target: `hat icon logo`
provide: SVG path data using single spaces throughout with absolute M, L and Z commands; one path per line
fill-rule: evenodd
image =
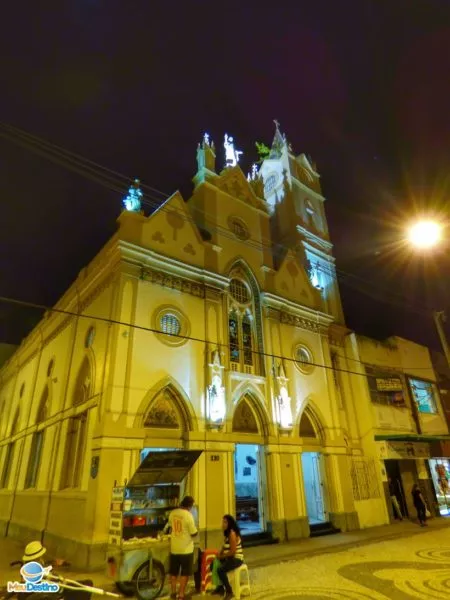
M 45 576 L 49 573 L 52 567 L 44 567 L 38 562 L 33 561 L 28 563 L 24 564 L 20 570 L 20 574 L 21 574 L 25 582 L 29 583 L 36 584 L 40 583 Z

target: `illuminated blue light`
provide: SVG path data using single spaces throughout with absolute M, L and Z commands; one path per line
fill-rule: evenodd
M 140 188 L 140 182 L 137 178 L 129 189 L 128 194 L 123 200 L 123 204 L 125 208 L 125 210 L 135 212 L 141 212 L 141 201 L 143 194 Z

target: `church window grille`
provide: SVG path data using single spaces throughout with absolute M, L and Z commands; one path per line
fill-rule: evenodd
M 250 299 L 249 291 L 246 285 L 241 281 L 237 279 L 233 279 L 230 283 L 230 292 L 233 298 L 237 302 L 242 305 L 248 303 Z
M 244 241 L 249 239 L 250 235 L 247 227 L 244 222 L 237 218 L 230 219 L 230 228 L 233 234 L 240 240 Z
M 313 362 L 313 358 L 311 353 L 306 347 L 302 345 L 298 345 L 294 351 L 294 356 L 296 363 L 296 365 L 302 373 L 307 374 L 311 373 L 314 368 Z
M 276 174 L 272 174 L 266 179 L 265 186 L 265 192 L 267 195 L 272 193 L 276 186 L 277 182 L 277 176 Z
M 180 322 L 176 316 L 172 314 L 168 313 L 161 317 L 160 327 L 162 332 L 169 335 L 173 335 L 178 336 L 181 330 L 181 326 Z

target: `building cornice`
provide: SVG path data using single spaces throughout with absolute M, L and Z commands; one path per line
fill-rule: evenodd
M 190 282 L 203 288 L 210 287 L 223 291 L 227 289 L 229 284 L 229 278 L 224 276 L 158 253 L 152 250 L 143 248 L 122 240 L 119 242 L 122 258 L 127 262 L 143 269 L 142 273 L 158 279 L 157 283 L 171 287 L 177 287 L 181 284 L 175 284 L 176 280 Z M 160 275 L 167 279 L 167 283 L 161 281 Z M 196 292 L 187 292 L 196 295 L 200 295 Z
M 307 239 L 302 240 L 302 243 L 305 248 L 317 254 L 322 258 L 328 262 L 334 263 L 335 259 L 331 254 L 333 247 L 331 243 L 313 234 L 301 226 L 297 224 L 297 231 Z
M 271 311 L 274 317 L 278 313 L 279 319 L 282 323 L 309 330 L 319 332 L 327 330 L 335 318 L 320 311 L 309 308 L 270 293 L 262 293 L 261 296 L 263 306 Z

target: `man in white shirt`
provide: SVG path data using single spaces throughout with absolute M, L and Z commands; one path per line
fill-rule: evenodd
M 185 591 L 189 577 L 193 574 L 194 552 L 194 539 L 198 533 L 191 511 L 194 505 L 194 499 L 190 496 L 186 496 L 182 501 L 179 508 L 172 511 L 167 524 L 164 530 L 171 529 L 170 551 L 170 564 L 169 571 L 171 582 L 171 599 L 175 600 L 177 597 L 176 589 L 178 576 L 180 576 L 179 600 L 185 600 Z

